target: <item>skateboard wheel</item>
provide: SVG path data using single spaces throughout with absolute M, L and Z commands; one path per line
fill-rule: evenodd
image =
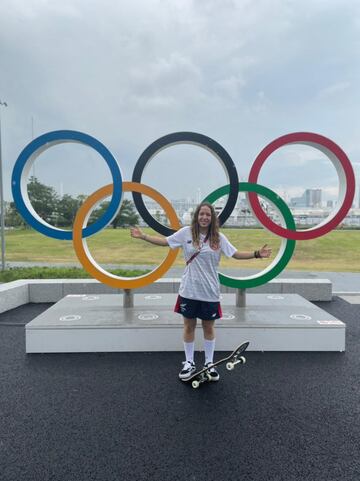
M 240 359 L 243 365 L 244 364 L 246 363 L 246 358 L 243 356 L 241 356 Z
M 200 383 L 196 380 L 192 381 L 192 386 L 195 390 L 196 389 L 199 387 Z
M 234 368 L 234 364 L 232 362 L 228 362 L 226 365 L 227 370 L 233 370 Z
M 208 381 L 211 381 L 211 377 L 210 373 L 207 373 L 206 376 Z

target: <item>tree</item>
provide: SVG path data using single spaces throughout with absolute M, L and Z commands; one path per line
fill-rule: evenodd
M 34 209 L 41 218 L 50 224 L 56 222 L 57 218 L 57 205 L 59 201 L 59 197 L 54 188 L 45 185 L 39 182 L 36 177 L 32 176 L 28 185 L 28 193 L 29 199 Z
M 119 212 L 116 216 L 111 223 L 111 224 L 115 230 L 118 227 L 123 227 L 132 225 L 136 225 L 139 221 L 139 217 L 135 209 L 133 202 L 124 198 Z M 108 207 L 111 202 L 107 201 L 102 203 L 101 203 L 100 207 L 94 211 L 90 218 L 90 222 L 94 222 L 96 220 L 101 217 Z
M 124 227 L 125 226 L 136 225 L 139 221 L 139 217 L 136 212 L 135 207 L 132 201 L 124 199 L 121 206 L 119 213 L 115 218 L 112 223 L 113 227 L 115 228 L 118 226 Z
M 27 187 L 30 202 L 35 211 L 42 219 L 51 224 L 56 223 L 58 215 L 57 210 L 57 205 L 59 201 L 59 197 L 54 189 L 39 182 L 37 178 L 32 176 Z M 26 226 L 26 223 L 18 212 L 14 202 L 11 202 L 5 213 L 6 217 L 5 221 L 7 226 L 14 227 Z
M 75 199 L 68 194 L 66 194 L 60 199 L 54 188 L 42 184 L 37 178 L 32 176 L 28 185 L 28 195 L 32 206 L 37 214 L 45 221 L 52 225 L 63 227 L 71 226 L 80 207 L 88 196 L 83 195 L 78 195 Z M 124 199 L 122 203 L 120 211 L 111 223 L 114 228 L 135 225 L 139 222 L 139 217 L 132 201 Z M 15 227 L 26 225 L 24 221 L 17 211 L 15 204 L 12 202 L 6 213 L 6 225 Z M 89 224 L 100 218 L 108 207 L 111 202 L 104 202 L 90 215 Z
M 71 226 L 73 223 L 76 215 L 79 208 L 83 202 L 83 196 L 79 196 L 75 199 L 68 194 L 65 194 L 58 203 L 57 208 L 58 217 L 57 220 L 57 226 Z
M 22 217 L 18 212 L 16 206 L 14 202 L 10 202 L 9 207 L 6 209 L 5 214 L 5 225 L 8 227 L 24 227 L 27 225 Z

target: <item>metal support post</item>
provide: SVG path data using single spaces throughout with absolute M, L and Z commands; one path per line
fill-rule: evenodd
M 130 308 L 134 307 L 134 297 L 132 289 L 124 289 L 123 300 L 123 307 L 126 308 Z
M 236 292 L 236 307 L 246 307 L 246 289 L 237 289 Z
M 1 107 L 7 107 L 7 103 L 0 100 L 0 220 L 1 242 L 1 270 L 4 271 L 5 269 L 5 206 L 4 199 L 3 184 L 4 186 L 3 179 L 2 153 L 1 134 Z

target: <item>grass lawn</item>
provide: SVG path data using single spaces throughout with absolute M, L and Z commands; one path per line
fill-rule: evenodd
M 295 252 L 287 268 L 295 270 L 353 272 L 360 272 L 360 230 L 337 230 L 315 240 L 297 242 Z M 128 229 L 109 229 L 104 230 L 88 239 L 88 245 L 94 259 L 100 264 L 158 265 L 166 256 L 166 248 L 157 247 L 139 240 L 132 239 Z M 17 261 L 59 263 L 78 263 L 71 241 L 55 240 L 44 236 L 31 229 L 6 231 L 6 262 Z M 265 230 L 259 229 L 223 229 L 221 230 L 240 251 L 252 251 L 259 248 L 266 243 L 273 248 L 273 257 L 279 248 L 281 239 Z M 238 261 L 222 257 L 221 267 L 242 268 L 257 268 L 262 269 L 271 261 L 265 260 Z M 180 252 L 174 266 L 184 266 L 184 261 Z M 143 229 L 147 234 L 158 235 L 150 229 Z

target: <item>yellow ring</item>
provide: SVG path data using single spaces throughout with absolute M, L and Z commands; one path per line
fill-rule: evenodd
M 114 288 L 130 289 L 142 287 L 153 282 L 162 276 L 167 272 L 174 262 L 178 253 L 179 249 L 170 249 L 166 258 L 158 267 L 146 275 L 130 279 L 116 276 L 109 273 L 100 267 L 92 257 L 88 249 L 86 241 L 82 236 L 82 229 L 86 225 L 92 210 L 96 204 L 113 193 L 113 184 L 108 184 L 95 192 L 87 198 L 78 211 L 73 226 L 73 245 L 77 256 L 84 269 L 94 278 Z M 147 185 L 133 182 L 123 182 L 122 186 L 124 192 L 135 191 L 147 195 L 157 202 L 163 209 L 167 215 L 172 229 L 177 230 L 181 227 L 176 213 L 169 201 L 158 192 Z

